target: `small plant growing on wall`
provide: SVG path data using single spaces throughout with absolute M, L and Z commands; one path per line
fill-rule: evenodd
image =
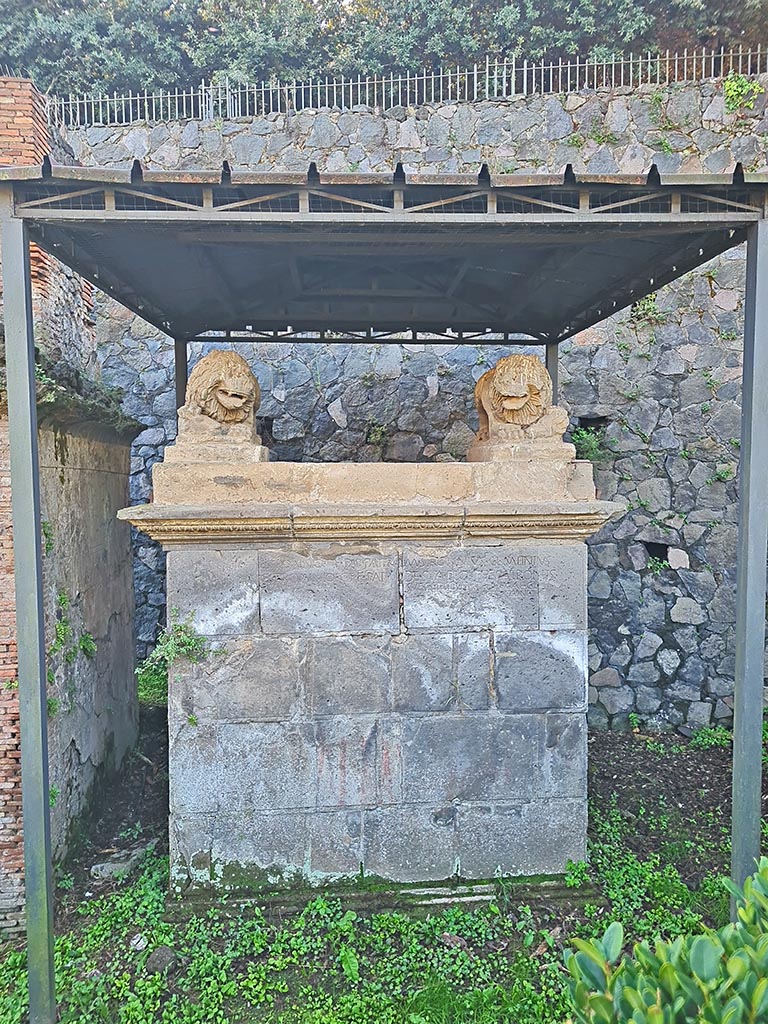
M 576 449 L 576 455 L 578 459 L 591 461 L 596 465 L 601 465 L 613 458 L 610 452 L 605 446 L 605 432 L 603 427 L 576 427 L 571 434 L 571 439 Z
M 732 69 L 724 80 L 723 84 L 725 100 L 725 108 L 727 113 L 735 113 L 743 109 L 753 109 L 757 97 L 763 92 L 760 82 L 751 80 L 744 75 L 737 73 Z
M 168 675 L 170 667 L 178 658 L 184 658 L 195 663 L 200 662 L 209 652 L 208 640 L 192 627 L 191 618 L 183 621 L 176 621 L 172 612 L 170 625 L 166 626 L 159 634 L 155 648 L 139 666 L 136 671 L 139 702 L 147 705 L 160 706 L 167 704 L 168 694 Z
M 652 293 L 636 301 L 631 308 L 630 319 L 635 326 L 645 325 L 662 324 L 666 322 L 667 314 L 658 307 L 656 293 Z
M 369 424 L 366 437 L 367 443 L 378 446 L 383 445 L 386 440 L 387 435 L 386 426 L 373 422 Z
M 670 563 L 665 559 L 653 556 L 648 558 L 647 566 L 648 570 L 654 575 L 660 575 L 665 570 L 670 568 Z

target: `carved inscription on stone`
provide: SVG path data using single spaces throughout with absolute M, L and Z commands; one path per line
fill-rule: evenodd
M 412 628 L 466 627 L 515 625 L 524 628 L 537 628 L 539 605 L 538 592 L 539 569 L 538 556 L 535 552 L 511 551 L 496 547 L 456 548 L 447 552 L 426 548 L 406 549 L 403 554 L 403 589 L 406 626 Z
M 267 633 L 380 632 L 399 632 L 399 608 L 397 556 L 362 553 L 337 555 L 330 557 L 293 551 L 268 550 L 260 552 L 259 561 L 262 629 Z

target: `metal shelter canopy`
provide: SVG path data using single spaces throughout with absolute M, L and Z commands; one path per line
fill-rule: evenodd
M 490 175 L 485 167 L 478 175 L 318 174 L 311 165 L 307 174 L 143 171 L 138 162 L 128 171 L 53 166 L 48 161 L 41 167 L 0 170 L 1 177 L 13 182 L 14 214 L 27 223 L 33 240 L 169 335 L 187 339 L 209 331 L 305 331 L 515 333 L 552 344 L 584 329 L 745 239 L 747 228 L 765 213 L 768 175 L 659 175 L 573 175 Z
M 488 332 L 526 334 L 556 353 L 558 343 L 742 241 L 748 240 L 743 377 L 734 715 L 733 878 L 742 883 L 759 853 L 766 556 L 768 545 L 768 461 L 764 452 L 768 413 L 768 175 L 736 172 L 732 175 L 593 175 L 488 175 L 383 175 L 264 174 L 148 171 L 53 167 L 47 159 L 42 167 L 0 168 L 0 217 L 11 455 L 31 1024 L 53 1024 L 56 1018 L 52 947 L 52 907 L 40 509 L 29 244 L 30 239 L 176 340 L 177 368 L 185 369 L 187 341 L 206 332 L 257 332 L 272 339 L 287 331 L 351 332 L 471 333 L 475 342 Z

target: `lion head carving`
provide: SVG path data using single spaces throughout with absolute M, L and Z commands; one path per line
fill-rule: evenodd
M 552 406 L 553 391 L 551 379 L 544 365 L 536 356 L 515 354 L 501 358 L 496 366 L 481 376 L 475 388 L 475 398 L 480 420 L 479 439 L 487 439 L 493 433 L 492 424 L 500 426 L 511 425 L 526 427 L 539 421 Z
M 496 366 L 481 377 L 476 387 L 476 400 L 488 416 L 492 415 L 499 422 L 523 426 L 535 423 L 552 405 L 552 381 L 544 365 L 537 356 L 516 354 L 501 358 Z
M 205 415 L 223 424 L 241 423 L 251 418 L 260 401 L 260 391 L 258 382 L 244 359 L 239 355 L 229 351 L 215 350 L 203 357 L 194 367 L 188 379 L 185 401 L 186 407 L 197 413 Z

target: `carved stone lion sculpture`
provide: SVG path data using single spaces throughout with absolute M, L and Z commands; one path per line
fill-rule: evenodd
M 475 389 L 475 400 L 480 420 L 479 439 L 486 440 L 495 432 L 494 427 L 495 423 L 528 426 L 540 419 L 552 405 L 552 383 L 546 368 L 536 356 L 516 354 L 504 357 L 493 368 L 482 375 L 477 382 Z
M 260 401 L 260 387 L 246 361 L 239 355 L 230 351 L 214 350 L 200 359 L 189 375 L 184 406 L 179 410 L 177 443 L 166 449 L 165 462 L 203 462 L 230 463 L 268 461 L 269 453 L 256 432 L 254 415 Z
M 568 425 L 568 416 L 564 409 L 552 405 L 553 391 L 551 378 L 540 359 L 531 355 L 515 354 L 501 358 L 496 366 L 482 375 L 475 386 L 475 401 L 479 416 L 479 428 L 477 439 L 468 452 L 468 461 L 493 461 L 517 458 L 573 458 L 573 447 L 563 444 L 562 435 Z
M 260 400 L 259 386 L 246 361 L 239 355 L 229 351 L 215 350 L 203 357 L 194 367 L 189 377 L 185 397 L 185 408 L 192 412 L 198 412 L 224 424 L 242 423 L 251 420 Z

